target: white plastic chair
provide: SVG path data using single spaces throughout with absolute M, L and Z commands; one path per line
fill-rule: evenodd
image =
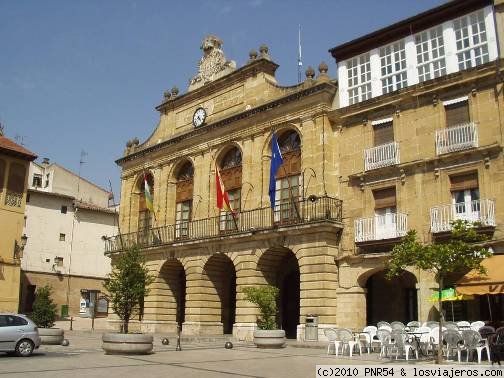
M 391 326 L 390 323 L 389 323 L 385 321 L 381 321 L 377 323 L 377 327 L 379 330 L 382 326 L 386 326 L 390 327 Z
M 450 358 L 451 351 L 456 349 L 458 354 L 460 344 L 462 341 L 462 337 L 460 333 L 456 330 L 451 329 L 447 329 L 447 330 L 443 332 L 443 341 L 446 342 L 445 350 L 447 359 Z M 459 361 L 460 363 L 460 358 Z
M 438 349 L 440 343 L 439 336 L 439 327 L 435 327 L 431 329 L 430 338 L 430 342 L 431 348 L 433 351 Z M 442 332 L 446 331 L 446 327 L 442 327 Z
M 377 330 L 377 338 L 379 339 L 380 345 L 380 352 L 379 356 L 381 359 L 384 355 L 388 357 L 388 352 L 396 346 L 391 342 L 391 332 L 385 328 L 381 328 Z
M 401 322 L 398 321 L 394 321 L 390 323 L 392 330 L 405 330 L 405 325 Z
M 485 323 L 482 321 L 475 321 L 470 324 L 471 330 L 478 332 L 481 327 L 485 326 Z
M 405 351 L 406 361 L 410 360 L 409 359 L 409 354 L 410 350 L 414 350 L 417 360 L 418 358 L 418 351 L 415 345 L 408 341 L 409 336 L 407 334 L 404 330 L 393 330 L 391 334 L 391 338 L 395 346 L 396 352 L 396 358 L 397 360 L 400 352 Z
M 481 351 L 486 348 L 486 346 L 481 336 L 477 331 L 471 330 L 466 330 L 462 332 L 463 345 L 459 346 L 457 353 L 458 353 L 458 361 L 461 362 L 461 352 L 465 350 L 467 354 L 466 361 L 467 363 L 469 360 L 469 354 L 476 350 L 478 358 L 478 364 L 482 363 L 481 362 Z M 488 358 L 490 361 L 490 357 L 488 354 Z
M 406 326 L 410 331 L 414 331 L 420 327 L 420 323 L 417 321 L 409 321 Z
M 372 345 L 373 341 L 378 341 L 373 339 L 376 337 L 377 329 L 375 326 L 366 326 L 362 331 L 362 333 L 358 336 L 362 339 L 363 338 L 365 342 L 365 346 L 367 349 L 369 355 L 372 348 Z
M 459 330 L 461 328 L 466 328 L 466 329 L 470 328 L 470 323 L 467 321 L 458 321 L 457 324 L 459 326 Z
M 361 345 L 360 340 L 356 340 L 353 334 L 350 330 L 346 329 L 339 329 L 338 332 L 338 337 L 341 341 L 342 349 L 342 355 L 343 355 L 346 347 L 350 348 L 349 349 L 349 354 L 351 358 L 353 355 L 353 351 L 356 346 L 358 347 L 359 355 L 361 355 Z
M 324 328 L 324 333 L 327 338 L 329 342 L 327 349 L 327 355 L 329 355 L 330 354 L 331 346 L 334 346 L 335 352 L 336 357 L 338 354 L 339 347 L 341 342 L 338 339 L 338 330 L 336 329 L 330 328 L 326 328 L 325 330 Z
M 420 346 L 418 347 L 422 348 L 426 352 L 423 354 L 427 354 L 431 346 L 431 328 L 425 326 L 421 326 L 414 331 L 421 335 L 416 339 L 419 340 Z
M 379 329 L 384 329 L 388 331 L 389 332 L 393 331 L 392 330 L 392 327 L 389 325 L 381 325 L 381 326 L 377 328 Z

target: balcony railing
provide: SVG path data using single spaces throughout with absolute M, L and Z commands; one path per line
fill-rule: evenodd
M 366 171 L 388 166 L 399 164 L 400 160 L 399 153 L 399 143 L 395 142 L 385 144 L 381 145 L 371 148 L 365 150 L 365 169 Z
M 407 224 L 407 215 L 403 213 L 388 213 L 390 214 L 380 215 L 368 218 L 362 218 L 355 220 L 354 224 L 355 230 L 355 243 L 398 238 L 406 235 L 408 229 Z
M 469 148 L 478 147 L 478 135 L 476 123 L 471 122 L 448 128 L 439 130 L 436 131 L 436 154 L 439 155 L 457 151 L 464 150 Z
M 13 192 L 11 191 L 7 191 L 5 197 L 5 205 L 6 205 L 14 207 L 21 207 L 22 203 L 23 195 L 22 193 Z
M 287 202 L 275 207 L 275 212 L 269 207 L 259 208 L 247 211 L 243 211 L 235 214 L 235 219 L 231 226 L 228 221 L 224 226 L 221 216 L 189 221 L 183 221 L 173 224 L 142 231 L 118 235 L 106 240 L 105 250 L 107 253 L 120 251 L 136 245 L 142 248 L 187 241 L 192 241 L 246 233 L 251 233 L 286 226 L 313 223 L 323 221 L 342 222 L 342 201 L 331 197 L 311 198 L 292 202 Z
M 430 209 L 431 231 L 432 233 L 446 232 L 451 230 L 451 223 L 455 220 L 465 220 L 471 222 L 477 222 L 484 226 L 495 226 L 495 204 L 493 200 L 486 199 L 482 199 L 469 202 L 465 202 L 434 207 Z

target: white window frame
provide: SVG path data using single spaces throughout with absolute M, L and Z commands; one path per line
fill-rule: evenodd
M 408 86 L 408 79 L 406 55 L 406 42 L 404 38 L 379 48 L 380 66 L 380 75 L 382 91 L 383 94 L 387 94 L 406 87 Z
M 415 35 L 415 51 L 417 62 L 418 82 L 422 82 L 442 76 L 446 75 L 447 71 L 445 55 L 446 53 L 443 32 L 443 25 L 438 25 L 434 27 L 423 31 Z
M 454 31 L 455 35 L 456 52 L 459 70 L 464 70 L 486 63 L 490 61 L 490 55 L 488 45 L 488 36 L 484 9 L 481 9 L 453 20 Z M 477 54 L 478 50 L 485 51 Z
M 371 76 L 372 69 L 371 64 L 371 55 L 369 52 L 352 58 L 347 61 L 346 62 L 345 72 L 346 70 L 347 97 L 349 105 L 364 101 L 373 97 L 372 93 Z M 356 93 L 353 96 L 352 93 Z

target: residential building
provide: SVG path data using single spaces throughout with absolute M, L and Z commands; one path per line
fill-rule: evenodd
M 24 219 L 29 163 L 38 157 L 33 153 L 4 136 L 0 127 L 0 235 L 0 312 L 17 312 L 19 304 L 20 262 L 27 240 L 26 236 L 22 234 L 24 223 Z
M 25 250 L 21 265 L 22 271 L 22 312 L 31 312 L 37 288 L 49 284 L 53 290 L 52 296 L 58 307 L 58 313 L 62 316 L 92 316 L 91 310 L 94 305 L 98 316 L 106 315 L 108 310 L 107 302 L 103 297 L 103 284 L 110 270 L 110 260 L 103 255 L 103 238 L 117 233 L 117 215 L 115 209 L 110 206 L 111 193 L 75 174 L 56 163 L 51 163 L 45 158 L 42 163 L 34 163 L 30 164 L 28 197 L 26 209 L 25 232 L 31 241 Z
M 223 55 L 222 41 L 212 35 L 203 40 L 199 73 L 193 78 L 186 94 L 174 88 L 157 108 L 161 120 L 149 138 L 140 144 L 136 137 L 128 142 L 123 157 L 117 160 L 122 169 L 120 220 L 122 234 L 107 241 L 106 252 L 113 259 L 126 248 L 137 243 L 157 278 L 144 302 L 144 318 L 139 324 L 140 329 L 173 331 L 179 324 L 185 334 L 233 333 L 238 339 L 249 339 L 255 326 L 256 308 L 244 299 L 244 286 L 270 284 L 280 288 L 278 323 L 290 337 L 304 338 L 304 325 L 307 315 L 317 314 L 320 338 L 325 327 L 358 328 L 381 320 L 420 321 L 436 318 L 438 310 L 428 299 L 437 283 L 430 273 L 408 269 L 394 281 L 384 279 L 384 263 L 391 250 L 410 229 L 416 229 L 423 242 L 438 241 L 449 236 L 450 222 L 456 218 L 479 222 L 478 230 L 490 236 L 489 244 L 497 254 L 503 251 L 501 223 L 504 214 L 498 198 L 502 197 L 504 174 L 501 125 L 503 88 L 500 50 L 504 9 L 501 1 L 471 0 L 448 3 L 330 50 L 338 66 L 338 81 L 329 79 L 327 64 L 320 63 L 318 76 L 309 66 L 304 83 L 288 87 L 279 86 L 274 75 L 278 65 L 273 62 L 266 46 L 251 52 L 249 61 L 239 69 Z M 276 134 L 284 162 L 274 178 L 274 204 L 270 207 L 269 190 L 272 134 Z M 217 209 L 215 176 L 218 168 L 234 214 Z M 469 320 L 488 316 L 476 301 L 462 309 Z M 154 198 L 154 216 L 145 205 L 145 182 Z

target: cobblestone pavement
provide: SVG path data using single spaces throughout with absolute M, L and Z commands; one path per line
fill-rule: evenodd
M 182 343 L 182 351 L 175 351 L 175 339 L 170 336 L 170 344 L 166 346 L 161 344 L 162 335 L 154 335 L 154 354 L 142 356 L 106 356 L 101 349 L 101 332 L 77 331 L 66 331 L 64 336 L 70 340 L 70 346 L 43 346 L 28 358 L 11 357 L 0 353 L 0 378 L 7 377 L 92 377 L 165 377 L 270 377 L 274 378 L 289 377 L 314 377 L 316 364 L 355 364 L 359 365 L 374 364 L 390 364 L 395 362 L 388 359 L 379 360 L 377 354 L 365 354 L 351 358 L 347 356 L 337 358 L 333 355 L 327 356 L 325 348 L 301 348 L 290 345 L 283 349 L 275 350 L 262 350 L 255 348 L 253 344 L 236 342 L 231 350 L 225 349 L 223 340 L 195 341 Z

